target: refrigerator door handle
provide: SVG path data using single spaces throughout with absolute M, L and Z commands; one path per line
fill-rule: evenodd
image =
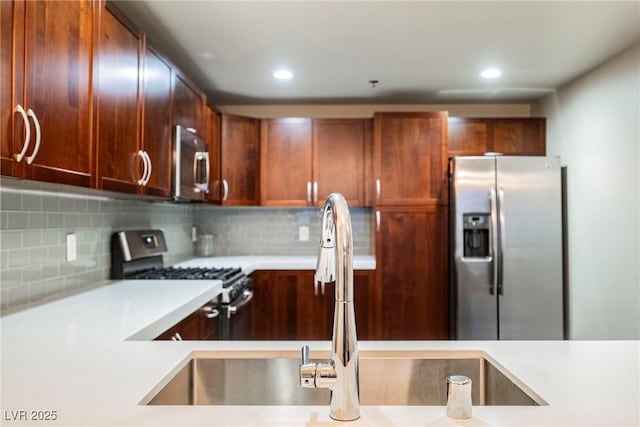
M 498 215 L 496 189 L 495 186 L 491 186 L 490 193 L 490 252 L 492 267 L 492 273 L 490 278 L 489 289 L 490 294 L 494 296 L 494 291 L 498 285 L 498 265 L 499 253 L 498 246 L 499 248 L 498 235 Z
M 499 220 L 499 232 L 500 236 L 499 253 L 497 265 L 498 266 L 497 270 L 498 274 L 497 279 L 497 287 L 498 295 L 503 295 L 503 284 L 504 268 L 502 256 L 506 243 L 505 211 L 505 200 L 504 191 L 501 186 L 498 191 Z

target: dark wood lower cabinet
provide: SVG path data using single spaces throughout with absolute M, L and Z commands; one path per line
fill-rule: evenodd
M 334 285 L 326 285 L 323 294 L 321 286 L 315 289 L 313 283 L 314 271 L 290 270 L 275 270 L 273 271 L 257 271 L 252 274 L 254 298 L 246 308 L 247 313 L 239 323 L 234 323 L 232 339 L 261 340 L 330 340 L 332 335 L 334 304 Z M 377 338 L 378 312 L 375 308 L 376 304 L 375 271 L 359 270 L 354 272 L 354 298 L 358 338 L 364 340 Z
M 392 207 L 379 209 L 380 222 L 376 234 L 376 253 L 377 281 L 380 291 L 381 338 L 387 340 L 405 340 L 448 339 L 448 275 L 447 206 L 434 205 L 430 207 Z
M 218 339 L 218 318 L 208 318 L 207 315 L 209 312 L 205 307 L 210 306 L 207 304 L 194 312 L 158 336 L 155 340 L 172 340 L 176 339 L 183 340 L 214 340 Z

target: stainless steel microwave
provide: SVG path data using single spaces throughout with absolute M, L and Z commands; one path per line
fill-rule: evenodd
M 208 147 L 204 140 L 197 135 L 194 129 L 177 125 L 175 128 L 175 136 L 173 158 L 173 199 L 180 202 L 199 201 L 204 201 L 208 192 L 209 182 L 209 158 Z

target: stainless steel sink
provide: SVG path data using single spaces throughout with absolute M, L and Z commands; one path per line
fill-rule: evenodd
M 330 400 L 330 390 L 300 388 L 299 384 L 297 352 L 287 357 L 247 358 L 218 358 L 201 354 L 190 357 L 168 375 L 141 403 L 152 405 L 328 405 Z M 362 405 L 445 405 L 445 378 L 450 375 L 465 375 L 473 380 L 472 400 L 474 405 L 546 405 L 545 401 L 531 391 L 525 392 L 518 380 L 492 363 L 484 357 L 474 357 L 439 355 L 432 357 L 421 355 L 399 356 L 386 356 L 379 352 L 369 355 L 360 355 L 360 396 Z

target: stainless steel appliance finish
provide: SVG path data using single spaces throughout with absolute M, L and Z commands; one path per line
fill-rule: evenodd
M 451 175 L 451 210 L 453 274 L 451 288 L 454 318 L 453 338 L 462 339 L 563 339 L 562 211 L 561 172 L 558 158 L 545 157 L 516 157 L 487 156 L 483 157 L 457 157 L 453 159 Z
M 203 201 L 209 189 L 209 159 L 208 146 L 195 132 L 195 130 L 177 125 L 175 129 L 174 151 L 173 162 L 173 197 L 175 201 Z
M 152 405 L 328 405 L 332 396 L 329 390 L 315 390 L 300 388 L 296 374 L 299 362 L 292 353 L 289 358 L 281 354 L 276 357 L 258 358 L 219 358 L 202 356 L 187 360 L 161 381 L 157 388 L 148 394 L 142 403 Z M 473 380 L 472 399 L 473 405 L 546 405 L 547 403 L 510 374 L 482 357 L 447 357 L 440 353 L 439 357 L 368 355 L 360 357 L 360 399 L 362 405 L 447 405 L 446 377 L 460 374 Z
M 218 317 L 218 339 L 225 340 L 234 338 L 232 317 L 239 318 L 243 309 L 253 299 L 252 281 L 239 267 L 208 268 L 164 267 L 162 254 L 168 250 L 162 230 L 128 230 L 113 233 L 111 240 L 111 279 L 141 280 L 206 280 L 222 282 L 222 290 L 219 296 L 213 299 L 207 307 L 210 312 L 206 317 L 211 318 Z
M 300 385 L 305 388 L 327 388 L 331 390 L 330 417 L 343 422 L 360 418 L 359 382 L 357 338 L 353 297 L 353 247 L 351 221 L 347 203 L 342 194 L 332 193 L 326 200 L 322 215 L 322 236 L 314 279 L 314 286 L 335 281 L 335 300 L 331 358 L 330 363 L 312 363 L 309 359 L 309 349 L 305 345 L 302 350 L 302 364 L 299 369 Z

